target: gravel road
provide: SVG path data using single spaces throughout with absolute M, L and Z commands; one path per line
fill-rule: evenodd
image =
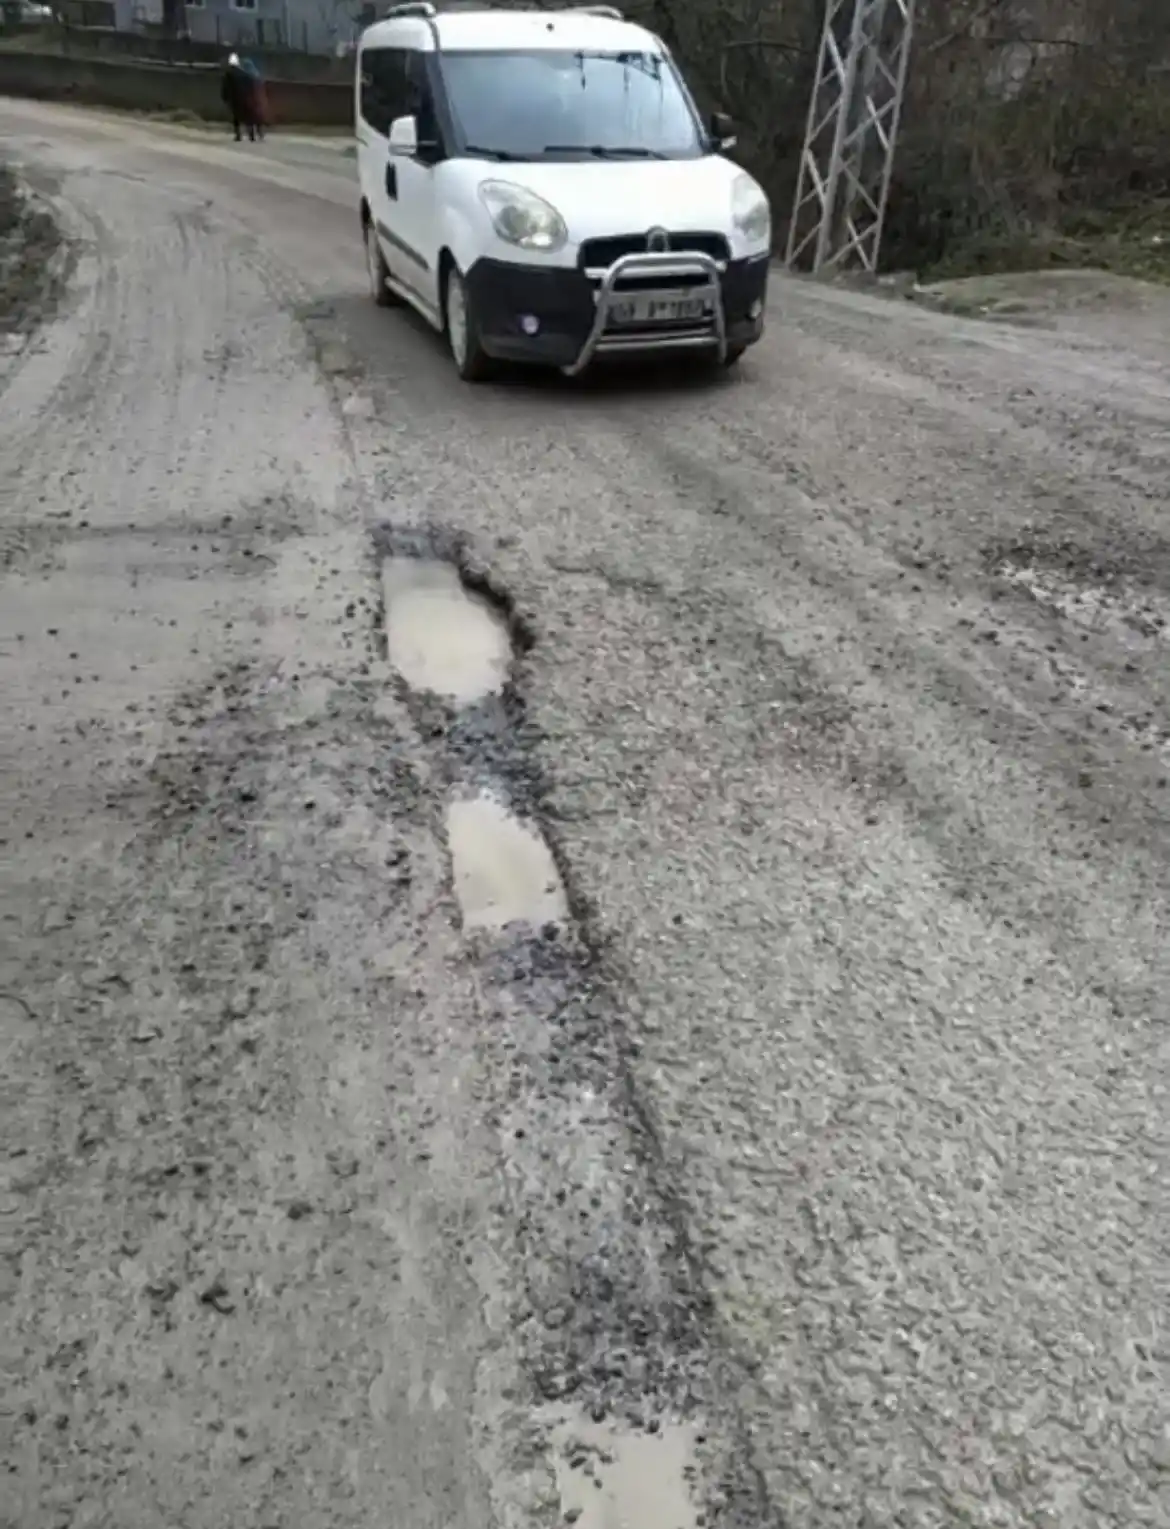
M 3 771 L 0 999 L 4 1138 L 4 1529 L 351 1529 L 697 1529 L 1132 1529 L 1170 1524 L 1170 371 L 1170 300 L 1138 292 L 1048 309 L 1031 323 L 986 323 L 778 279 L 767 340 L 718 385 L 658 377 L 466 389 L 421 323 L 375 310 L 365 293 L 351 161 L 305 144 L 248 146 L 61 109 L 3 102 L 0 144 L 57 212 L 75 257 L 69 297 L 37 334 L 0 347 L 0 767 Z M 421 555 L 452 564 L 488 604 L 514 655 L 506 692 L 456 713 L 397 679 L 384 647 L 383 563 Z M 550 841 L 572 918 L 526 937 L 476 932 L 454 895 L 447 841 L 451 797 L 491 782 Z

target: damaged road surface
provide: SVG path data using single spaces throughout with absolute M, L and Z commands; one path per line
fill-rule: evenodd
M 1 1037 L 4 1056 L 4 1525 L 497 1529 L 1159 1529 L 1170 1520 L 1170 1051 L 1170 530 L 1170 303 L 1137 286 L 1015 327 L 779 280 L 773 329 L 735 381 L 633 380 L 464 388 L 423 326 L 373 309 L 366 295 L 350 165 L 70 111 L 4 103 L 0 138 L 68 239 L 74 276 L 54 315 L 0 355 Z
M 352 386 L 327 373 L 297 316 L 307 289 L 194 191 L 39 150 L 28 172 L 76 255 L 75 280 L 63 310 L 9 363 L 1 411 L 5 859 L 0 987 L 6 1160 L 5 1365 L 9 1472 L 2 1516 L 23 1529 L 98 1518 L 126 1525 L 620 1525 L 688 1529 L 704 1500 L 740 1473 L 735 1437 L 719 1433 L 696 1455 L 712 1366 L 679 1233 L 653 1184 L 654 1142 L 624 1106 L 628 1077 L 596 962 L 537 822 L 516 665 L 528 640 L 503 603 L 471 590 L 452 539 L 405 534 L 354 417 Z
M 474 1265 L 491 1257 L 483 1221 L 492 1193 L 474 1059 L 476 1007 L 447 905 L 445 849 L 422 755 L 376 672 L 364 493 L 334 398 L 308 363 L 279 278 L 211 233 L 199 202 L 91 173 L 59 185 L 67 233 L 80 248 L 71 304 L 7 378 L 0 415 L 4 800 L 3 991 L 5 1182 L 6 1525 L 464 1523 L 483 1519 L 484 1465 L 496 1443 L 470 1426 L 506 1417 Z

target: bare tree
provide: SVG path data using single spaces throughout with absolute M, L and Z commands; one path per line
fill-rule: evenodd
M 1170 197 L 1170 4 L 1170 0 L 930 0 L 919 8 L 916 42 L 887 225 L 887 260 L 927 265 L 955 254 L 1029 242 L 1039 249 L 1046 234 L 1073 226 L 1084 211 L 1124 196 Z M 780 210 L 790 205 L 824 7 L 821 0 L 637 0 L 627 13 L 655 28 L 676 52 L 706 107 L 719 106 L 736 116 L 744 158 L 767 186 Z

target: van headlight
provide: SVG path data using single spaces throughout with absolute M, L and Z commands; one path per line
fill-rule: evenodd
M 771 220 L 769 203 L 763 191 L 749 174 L 738 175 L 732 186 L 732 220 L 735 228 L 752 244 L 771 245 Z
M 490 216 L 497 235 L 506 242 L 526 250 L 555 253 L 568 241 L 567 228 L 560 214 L 550 203 L 522 186 L 505 181 L 489 180 L 479 186 L 479 196 Z

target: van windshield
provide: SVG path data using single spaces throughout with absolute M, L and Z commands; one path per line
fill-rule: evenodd
M 441 65 L 449 103 L 463 150 L 514 159 L 654 158 L 677 159 L 697 157 L 706 151 L 695 111 L 670 60 L 653 53 L 591 53 L 536 50 L 529 52 L 442 52 Z

